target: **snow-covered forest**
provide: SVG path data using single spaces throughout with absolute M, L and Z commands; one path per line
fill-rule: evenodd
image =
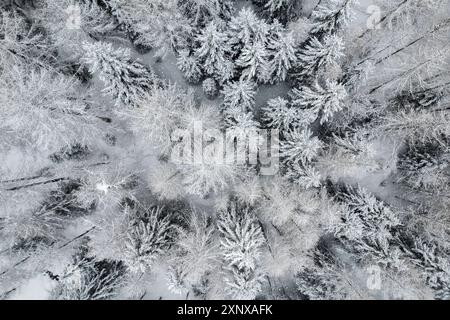
M 450 299 L 450 21 L 449 0 L 0 0 L 0 299 L 181 299 L 200 300 L 223 299 L 324 300 L 359 299 Z

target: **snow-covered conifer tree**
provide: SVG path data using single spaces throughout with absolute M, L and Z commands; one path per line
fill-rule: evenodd
M 177 61 L 177 66 L 183 73 L 186 79 L 190 82 L 194 83 L 198 83 L 202 76 L 202 71 L 201 66 L 198 61 L 196 57 L 187 50 L 181 50 L 179 54 Z
M 290 126 L 295 127 L 302 123 L 301 115 L 298 108 L 292 106 L 289 101 L 281 97 L 277 97 L 268 101 L 267 106 L 263 107 L 264 115 L 264 119 L 269 127 L 285 130 L 289 130 Z
M 244 46 L 238 59 L 236 63 L 239 67 L 243 68 L 242 75 L 243 79 L 250 80 L 255 79 L 257 82 L 262 83 L 268 82 L 271 72 L 268 59 L 269 53 L 266 48 L 265 44 L 257 41 L 251 43 Z
M 227 40 L 227 34 L 223 31 L 223 27 L 218 23 L 213 21 L 208 24 L 196 38 L 199 45 L 195 52 L 196 56 L 201 60 L 201 64 L 208 75 L 214 75 L 219 72 L 221 67 L 223 67 L 227 60 L 227 56 L 230 51 Z
M 260 228 L 256 223 L 253 213 L 246 207 L 240 207 L 236 203 L 231 203 L 227 210 L 221 212 L 218 223 L 219 230 L 222 236 L 221 243 L 225 262 L 231 271 L 232 278 L 226 280 L 227 286 L 226 291 L 235 299 L 254 299 L 260 291 L 264 280 L 263 276 L 258 266 L 258 258 L 261 253 L 261 248 L 265 241 Z
M 214 268 L 214 264 L 218 261 L 217 244 L 214 235 L 215 230 L 214 225 L 211 224 L 211 220 L 203 213 L 192 211 L 187 220 L 188 225 L 187 228 L 177 228 L 177 239 L 175 244 L 176 252 L 171 264 L 179 271 L 179 277 L 182 281 L 184 285 L 191 286 L 199 285 L 205 275 Z
M 344 47 L 342 39 L 339 37 L 334 35 L 324 37 L 323 40 L 313 37 L 297 55 L 298 61 L 294 71 L 294 75 L 301 78 L 317 77 L 325 68 L 335 65 L 339 59 L 343 56 L 343 52 Z
M 218 228 L 222 235 L 221 244 L 225 260 L 229 266 L 235 266 L 239 269 L 247 269 L 254 270 L 257 266 L 258 258 L 261 252 L 261 247 L 264 243 L 264 239 L 260 228 L 257 224 L 255 218 L 249 208 L 232 203 L 227 210 L 221 212 L 218 223 Z
M 262 290 L 262 287 L 265 281 L 264 275 L 254 270 L 243 270 L 243 271 L 233 268 L 232 271 L 233 278 L 225 280 L 227 285 L 225 289 L 228 294 L 234 299 L 239 300 L 254 300 Z
M 45 0 L 39 10 L 37 15 L 49 32 L 55 45 L 62 53 L 71 57 L 78 58 L 83 54 L 83 50 L 82 46 L 83 42 L 95 40 L 113 30 L 118 25 L 108 12 L 95 1 L 83 1 L 75 2 L 72 0 L 57 0 L 53 1 Z
M 55 152 L 60 148 L 78 143 L 85 144 L 89 142 L 98 130 L 95 126 L 100 124 L 93 111 L 88 111 L 89 93 L 78 94 L 78 90 L 82 87 L 80 83 L 76 80 L 51 71 L 44 69 L 26 71 L 26 67 L 16 67 L 8 71 L 4 70 L 0 77 L 0 113 L 3 120 L 0 127 L 4 134 L 14 140 L 20 139 L 33 145 L 39 146 L 40 150 L 46 152 Z M 2 142 L 7 141 L 2 138 Z
M 250 8 L 244 8 L 239 11 L 238 16 L 232 17 L 228 25 L 229 31 L 229 42 L 236 53 L 241 51 L 244 46 L 255 42 L 259 42 L 265 44 L 267 43 L 270 29 L 270 26 L 265 21 L 258 18 L 254 11 Z
M 271 75 L 275 78 L 271 81 L 278 82 L 285 81 L 287 77 L 288 72 L 297 61 L 297 58 L 295 52 L 295 41 L 293 37 L 292 33 L 279 33 L 276 37 L 272 37 L 268 46 L 274 58 L 271 60 L 272 70 Z
M 128 208 L 124 208 L 130 216 L 130 221 L 128 229 L 126 242 L 124 243 L 125 248 L 124 257 L 126 265 L 134 272 L 144 272 L 152 266 L 158 256 L 164 253 L 172 241 L 173 226 L 172 226 L 168 216 L 163 216 L 163 207 L 156 207 L 151 209 L 145 209 L 141 212 Z
M 149 67 L 131 59 L 130 52 L 128 49 L 114 49 L 111 44 L 99 42 L 95 43 L 86 43 L 83 44 L 84 55 L 83 60 L 89 65 L 91 73 L 99 72 L 99 75 L 105 86 L 105 93 L 111 95 L 115 100 L 117 106 L 135 106 L 145 95 L 152 87 L 156 80 L 153 72 Z
M 27 64 L 37 64 L 41 66 L 45 65 L 42 58 L 51 58 L 50 49 L 44 37 L 35 30 L 35 27 L 27 24 L 25 17 L 20 14 L 20 12 L 12 11 L 2 11 L 0 17 L 0 63 L 1 69 L 5 70 L 10 68 L 15 65 L 26 63 Z
M 301 11 L 302 1 L 294 0 L 253 0 L 253 3 L 257 4 L 267 15 L 271 19 L 277 19 L 283 23 L 286 24 L 294 19 L 299 16 Z
M 344 86 L 334 81 L 326 81 L 325 86 L 321 86 L 316 80 L 313 87 L 305 86 L 301 87 L 298 89 L 294 88 L 292 92 L 293 105 L 299 106 L 304 109 L 309 109 L 316 117 L 320 119 L 320 123 L 322 124 L 331 120 L 335 113 L 343 110 L 345 100 L 347 97 L 347 92 Z
M 358 0 L 327 0 L 320 3 L 312 13 L 311 18 L 313 19 L 314 23 L 313 29 L 310 31 L 314 34 L 320 35 L 325 34 L 331 34 L 335 33 L 342 27 L 349 23 L 353 13 L 352 11 L 352 7 Z
M 308 129 L 294 129 L 286 133 L 285 139 L 282 143 L 280 149 L 281 155 L 285 160 L 286 162 L 299 163 L 306 163 L 311 161 L 317 157 L 319 153 L 323 146 L 323 144 L 318 138 L 313 136 L 312 132 Z
M 397 165 L 400 172 L 399 180 L 403 181 L 414 188 L 437 189 L 437 190 L 446 188 L 448 184 L 447 172 L 450 164 L 450 156 L 449 149 L 447 146 L 435 141 L 428 142 L 412 141 L 408 141 L 405 152 L 401 154 Z
M 89 249 L 85 247 L 88 244 L 83 244 L 73 256 L 73 263 L 67 267 L 62 275 L 56 277 L 59 281 L 56 287 L 52 291 L 52 298 L 60 300 L 103 300 L 110 299 L 117 295 L 118 291 L 123 284 L 125 271 L 125 268 L 122 262 L 103 260 L 96 260 L 95 257 L 89 256 Z
M 229 0 L 180 0 L 178 4 L 185 16 L 190 20 L 196 25 L 206 24 L 208 21 L 213 20 L 219 18 L 229 18 L 233 10 L 233 3 Z
M 228 83 L 224 88 L 222 92 L 224 95 L 224 105 L 226 109 L 241 110 L 245 112 L 253 110 L 254 104 L 254 99 L 256 92 L 256 85 L 252 81 L 240 79 L 241 80 Z
M 404 268 L 404 262 L 401 257 L 402 253 L 395 241 L 395 230 L 402 225 L 396 212 L 365 189 L 361 188 L 345 187 L 339 195 L 344 203 L 343 214 L 340 222 L 336 223 L 333 227 L 336 236 L 340 238 L 348 245 L 350 250 L 360 254 L 361 259 L 367 259 L 372 262 L 376 263 L 385 267 L 400 270 Z
M 414 244 L 411 249 L 407 249 L 411 259 L 417 265 L 421 267 L 421 271 L 424 278 L 427 283 L 435 292 L 436 299 L 447 300 L 450 298 L 450 266 L 448 260 L 448 255 L 438 245 L 430 243 L 419 238 L 414 240 Z

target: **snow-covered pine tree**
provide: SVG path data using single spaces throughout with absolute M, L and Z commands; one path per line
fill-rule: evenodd
M 342 299 L 346 297 L 347 293 L 345 290 L 345 277 L 343 274 L 346 270 L 344 264 L 340 261 L 330 252 L 328 248 L 322 248 L 321 243 L 317 247 L 312 250 L 312 256 L 314 265 L 309 267 L 304 268 L 297 273 L 295 278 L 297 287 L 300 294 L 309 300 L 329 300 Z
M 240 205 L 232 201 L 226 210 L 221 211 L 218 222 L 218 228 L 222 236 L 221 243 L 224 259 L 229 267 L 234 266 L 239 269 L 256 270 L 258 263 L 258 259 L 261 253 L 261 248 L 265 242 L 261 229 L 257 223 L 253 212 L 246 206 Z
M 252 300 L 256 299 L 261 292 L 264 284 L 266 280 L 265 276 L 258 270 L 247 270 L 249 269 L 239 270 L 232 267 L 232 279 L 227 278 L 225 281 L 228 286 L 224 289 L 233 299 L 240 300 Z
M 427 190 L 445 190 L 448 186 L 448 172 L 450 164 L 450 150 L 447 143 L 442 144 L 436 141 L 413 141 L 409 140 L 406 144 L 406 150 L 399 155 L 397 166 L 400 175 L 399 179 L 413 188 L 421 190 L 423 188 Z
M 326 34 L 332 34 L 336 33 L 339 29 L 348 24 L 351 17 L 353 13 L 352 10 L 352 6 L 356 4 L 358 0 L 326 0 L 320 2 L 320 3 L 311 14 L 311 17 L 314 22 L 314 24 L 310 34 L 320 37 L 319 38 Z
M 112 14 L 117 20 L 122 28 L 128 32 L 133 39 L 138 39 L 138 42 L 148 44 L 156 44 L 158 48 L 165 47 L 162 51 L 169 48 L 178 41 L 174 39 L 178 39 L 190 29 L 189 21 L 183 16 L 178 5 L 178 0 L 154 0 L 150 1 L 144 0 L 136 0 L 132 1 L 122 0 L 102 0 Z M 163 41 L 167 42 L 164 45 Z
M 285 177 L 294 183 L 305 189 L 316 188 L 320 187 L 322 183 L 322 177 L 319 171 L 315 167 L 310 164 L 304 163 L 300 163 L 288 163 L 286 166 L 286 172 Z
M 437 244 L 428 242 L 425 240 L 417 237 L 414 241 L 412 248 L 404 248 L 407 252 L 413 263 L 418 266 L 423 277 L 429 286 L 434 290 L 436 298 L 442 300 L 446 300 L 450 299 L 450 266 L 448 252 L 445 252 L 445 248 L 441 248 Z
M 50 154 L 57 151 L 61 148 L 79 143 L 83 145 L 89 144 L 99 131 L 100 123 L 93 112 L 88 109 L 90 98 L 89 92 L 80 93 L 82 86 L 75 78 L 70 78 L 45 69 L 30 69 L 26 66 L 16 66 L 10 70 L 6 68 L 0 75 L 0 116 L 5 120 L 0 123 L 0 129 L 3 135 L 0 145 L 6 143 L 10 144 L 14 141 L 20 140 L 33 146 L 39 146 L 41 152 Z
M 254 41 L 244 46 L 236 62 L 236 65 L 243 69 L 242 72 L 242 77 L 246 80 L 255 80 L 259 83 L 264 83 L 268 82 L 270 78 L 271 72 L 269 61 L 269 53 L 267 49 L 265 44 L 258 41 Z
M 46 66 L 45 60 L 51 58 L 50 49 L 43 36 L 36 31 L 34 26 L 28 24 L 25 17 L 18 11 L 10 10 L 12 11 L 2 11 L 0 17 L 0 70 L 6 70 L 12 68 L 12 66 L 23 64 L 36 64 L 39 66 Z
M 195 25 L 204 25 L 208 22 L 219 18 L 228 19 L 231 15 L 234 10 L 233 2 L 229 0 L 179 0 L 178 4 L 184 15 Z
M 283 132 L 284 138 L 281 142 L 280 149 L 280 154 L 285 170 L 284 174 L 286 178 L 305 189 L 308 189 L 314 187 L 320 187 L 321 183 L 321 176 L 311 162 L 317 158 L 324 145 L 317 137 L 313 137 L 309 128 L 303 128 L 299 127 L 294 127 Z
M 243 47 L 248 46 L 255 42 L 258 42 L 263 44 L 267 44 L 270 30 L 270 25 L 263 20 L 258 18 L 257 16 L 251 8 L 242 8 L 239 12 L 237 16 L 231 18 L 227 26 L 228 27 L 229 43 L 235 54 L 237 54 L 241 51 Z
M 181 279 L 182 284 L 190 289 L 201 284 L 202 280 L 207 273 L 213 269 L 218 259 L 217 244 L 216 240 L 214 236 L 215 230 L 215 226 L 211 223 L 211 219 L 207 217 L 205 213 L 198 212 L 193 209 L 190 213 L 186 220 L 186 227 L 176 227 L 177 237 L 175 244 L 175 253 L 171 263 L 173 267 L 178 273 L 177 278 Z
M 258 264 L 258 258 L 261 253 L 261 248 L 265 242 L 262 232 L 254 217 L 254 213 L 246 206 L 241 206 L 234 202 L 231 202 L 226 210 L 222 211 L 219 216 L 218 225 L 219 230 L 222 236 L 220 244 L 222 248 L 225 262 L 231 273 L 232 278 L 227 278 L 226 281 L 227 286 L 226 291 L 235 299 L 255 299 L 261 289 L 264 278 Z
M 323 143 L 316 137 L 314 137 L 312 132 L 308 129 L 299 129 L 297 128 L 285 133 L 285 139 L 281 143 L 280 154 L 283 159 L 284 163 L 308 163 L 316 158 L 323 147 Z
M 117 106 L 133 107 L 138 103 L 153 86 L 156 81 L 156 77 L 150 67 L 142 64 L 138 61 L 132 60 L 129 49 L 114 49 L 112 44 L 103 42 L 89 43 L 85 42 L 83 45 L 84 54 L 83 61 L 89 65 L 90 72 L 94 74 L 99 71 L 99 76 L 105 85 L 104 92 L 112 96 L 115 100 Z
M 183 74 L 186 79 L 193 84 L 198 83 L 201 79 L 202 75 L 202 71 L 201 66 L 199 62 L 196 57 L 187 50 L 181 50 L 177 59 L 177 65 Z
M 287 77 L 288 71 L 297 63 L 297 58 L 295 53 L 295 49 L 296 43 L 293 37 L 292 33 L 288 33 L 286 31 L 278 33 L 274 36 L 270 38 L 268 46 L 270 52 L 273 57 L 270 62 L 271 66 L 271 82 L 278 82 L 285 81 Z
M 86 41 L 94 41 L 112 31 L 118 24 L 105 8 L 103 8 L 95 1 L 53 0 L 44 0 L 37 13 L 37 15 L 48 32 L 53 42 L 53 45 L 57 47 L 61 55 L 66 55 L 72 58 L 78 59 L 83 53 L 82 44 Z
M 333 35 L 324 37 L 323 40 L 313 37 L 297 54 L 298 61 L 294 68 L 292 77 L 299 82 L 303 79 L 315 78 L 324 72 L 328 68 L 336 66 L 338 61 L 343 55 L 344 44 L 342 38 Z
M 289 101 L 281 97 L 276 97 L 278 98 L 271 99 L 267 102 L 267 106 L 263 106 L 263 119 L 269 128 L 274 128 L 282 130 L 288 130 L 292 127 L 295 127 L 303 122 L 300 114 L 298 108 L 293 107 Z
M 286 25 L 288 23 L 293 20 L 300 15 L 303 1 L 299 0 L 252 0 L 252 2 L 258 6 L 271 20 L 276 19 Z
M 187 18 L 183 14 L 178 4 L 178 0 L 136 0 L 131 2 L 126 0 L 104 0 L 121 25 L 129 34 L 134 44 L 145 49 L 152 48 L 156 49 L 154 55 L 158 58 L 164 58 L 169 52 L 176 53 L 182 49 L 188 49 L 190 40 L 193 35 L 193 27 Z
M 66 267 L 62 276 L 56 276 L 58 283 L 51 293 L 51 298 L 61 300 L 103 300 L 110 299 L 116 296 L 120 287 L 124 284 L 125 267 L 121 261 L 103 260 L 99 260 L 91 255 L 88 245 L 85 241 L 77 250 L 73 256 L 73 263 Z
M 321 86 L 317 80 L 312 87 L 307 86 L 303 86 L 298 89 L 294 88 L 291 95 L 293 105 L 298 106 L 304 109 L 309 109 L 315 117 L 320 119 L 320 123 L 323 124 L 331 120 L 336 113 L 343 110 L 345 101 L 347 97 L 347 92 L 344 86 L 337 82 L 327 80 L 324 86 Z
M 102 2 L 106 5 L 108 9 L 122 27 L 129 32 L 136 34 L 142 32 L 140 25 L 144 24 L 154 17 L 155 13 L 155 6 L 162 3 L 158 0 L 150 2 L 143 0 L 137 0 L 132 2 L 124 0 L 103 0 Z M 176 0 L 171 0 L 166 3 L 174 4 Z
M 294 47 L 295 45 L 292 35 L 276 20 L 271 24 L 266 23 L 265 21 L 258 18 L 250 8 L 243 8 L 228 24 L 229 43 L 233 51 L 233 58 L 237 59 L 236 66 L 243 68 L 242 76 L 247 79 L 253 79 L 260 83 L 284 81 L 286 78 L 286 74 L 296 60 Z
M 225 123 L 226 127 L 229 131 L 230 137 L 234 141 L 235 136 L 245 139 L 252 134 L 256 134 L 258 129 L 260 126 L 258 122 L 254 118 L 253 113 L 249 112 L 245 113 L 240 110 L 230 109 L 225 114 Z M 246 148 L 248 145 L 243 145 L 242 147 Z M 245 152 L 245 150 L 242 151 Z
M 226 110 L 241 110 L 247 112 L 253 110 L 254 105 L 255 101 L 256 89 L 256 84 L 253 82 L 248 80 L 240 79 L 239 81 L 235 81 L 227 83 L 224 88 L 222 92 L 224 96 L 224 106 Z
M 172 242 L 173 234 L 173 227 L 168 215 L 164 216 L 163 207 L 156 207 L 149 209 L 136 210 L 125 206 L 126 214 L 130 216 L 130 220 L 127 234 L 127 238 L 124 244 L 124 259 L 125 263 L 132 272 L 144 272 L 151 268 L 157 257 L 165 252 Z
M 357 258 L 371 262 L 387 268 L 391 268 L 395 270 L 401 270 L 405 268 L 405 263 L 403 258 L 403 254 L 398 245 L 395 233 L 402 225 L 396 212 L 365 189 L 360 187 L 356 188 L 349 186 L 343 186 L 337 196 L 339 200 L 343 204 L 341 220 L 332 227 L 334 234 L 345 243 L 350 251 L 355 253 Z
M 198 46 L 195 50 L 195 54 L 201 62 L 205 72 L 209 75 L 220 75 L 221 68 L 226 66 L 227 58 L 230 52 L 230 48 L 227 41 L 227 34 L 224 32 L 223 27 L 219 22 L 212 21 L 206 25 L 206 26 L 196 38 Z

